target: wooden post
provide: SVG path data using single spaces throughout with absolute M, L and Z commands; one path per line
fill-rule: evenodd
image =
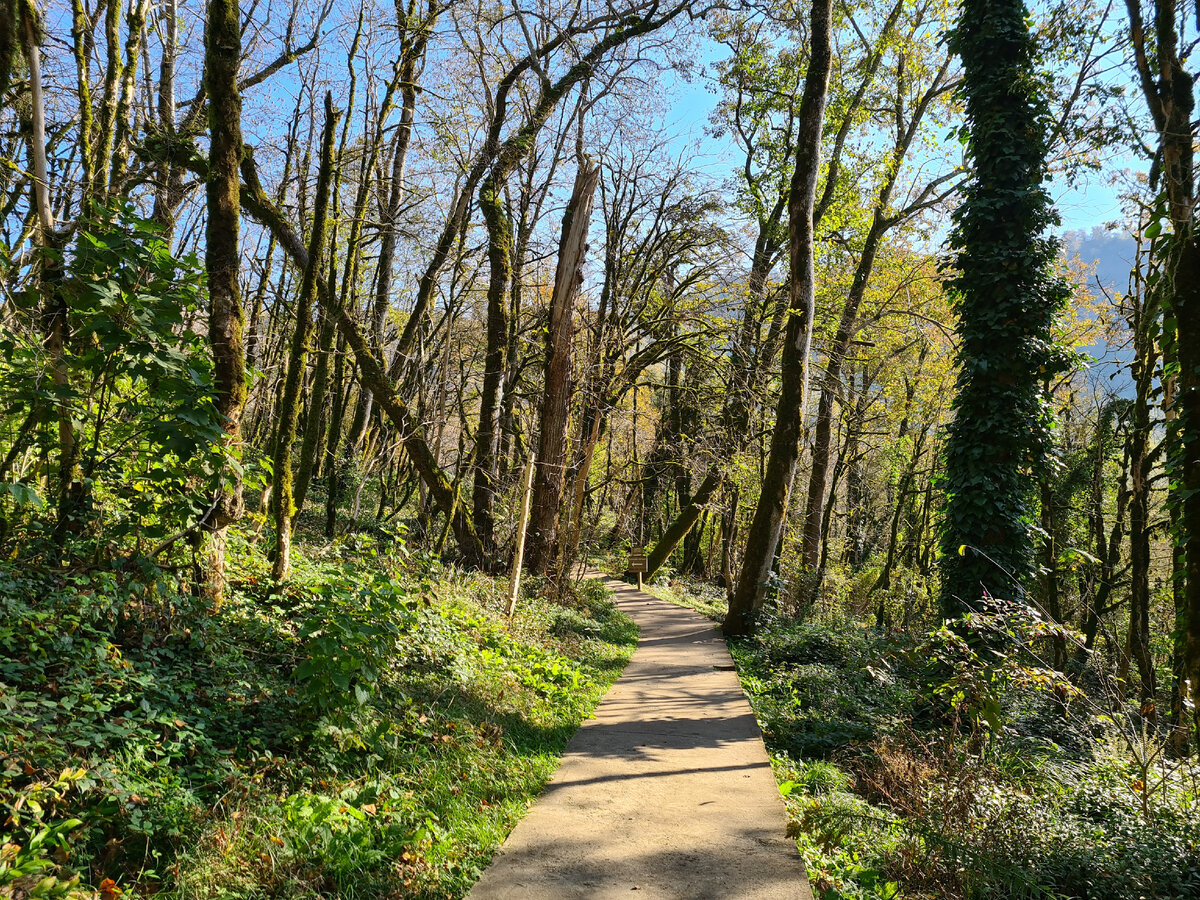
M 639 590 L 643 590 L 643 576 L 647 569 L 647 559 L 644 546 L 636 546 L 631 548 L 630 553 L 628 571 L 637 575 L 637 586 Z
M 524 471 L 522 481 L 522 500 L 516 537 L 516 543 L 510 579 L 508 601 L 506 613 L 510 618 L 514 615 L 520 583 L 524 552 L 526 533 L 529 517 L 534 471 L 535 456 L 531 454 Z

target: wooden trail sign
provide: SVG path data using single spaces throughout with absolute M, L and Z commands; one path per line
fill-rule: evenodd
M 639 590 L 642 588 L 643 575 L 648 571 L 648 560 L 646 555 L 644 546 L 636 546 L 631 548 L 627 572 L 637 575 L 637 582 Z

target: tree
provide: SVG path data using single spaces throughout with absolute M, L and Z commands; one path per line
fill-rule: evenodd
M 205 258 L 209 296 L 209 338 L 213 355 L 217 410 L 224 420 L 225 445 L 236 452 L 241 444 L 241 418 L 246 399 L 245 364 L 242 341 L 244 318 L 239 284 L 240 258 L 240 220 L 239 171 L 242 160 L 241 101 L 237 78 L 241 55 L 241 26 L 238 0 L 209 0 L 206 17 L 204 82 L 208 97 L 210 149 L 206 182 L 207 211 Z M 236 471 L 228 469 L 226 484 L 221 490 L 206 525 L 209 540 L 206 587 L 213 600 L 220 600 L 224 591 L 224 558 L 226 529 L 240 516 L 243 506 L 241 477 Z
M 1066 299 L 1065 285 L 1051 274 L 1058 242 L 1041 234 L 1057 220 L 1046 191 L 1047 108 L 1035 74 L 1035 44 L 1023 0 L 964 0 L 949 44 L 963 61 L 962 97 L 966 107 L 967 151 L 973 170 L 956 213 L 951 241 L 955 271 L 947 284 L 958 314 L 959 364 L 953 420 L 946 452 L 947 506 L 943 528 L 941 603 L 946 618 L 981 607 L 988 595 L 1010 595 L 1030 580 L 1035 558 L 1030 525 L 1031 495 L 1036 476 L 1050 462 L 1053 423 L 1042 385 L 1066 362 L 1053 346 L 1051 328 Z
M 498 464 L 499 434 L 499 413 L 503 400 L 501 393 L 505 373 L 508 330 L 506 295 L 512 276 L 513 229 L 509 212 L 502 198 L 503 187 L 519 163 L 533 148 L 534 140 L 559 102 L 595 71 L 609 53 L 665 26 L 691 8 L 687 2 L 663 6 L 659 0 L 637 6 L 638 13 L 624 16 L 613 26 L 597 29 L 602 35 L 559 77 L 553 81 L 543 68 L 554 46 L 566 35 L 563 31 L 540 47 L 530 47 L 529 66 L 539 77 L 537 101 L 521 126 L 493 150 L 491 166 L 480 184 L 478 201 L 486 226 L 488 271 L 486 348 L 475 445 L 475 475 L 472 487 L 473 514 L 483 545 L 490 550 L 493 545 L 493 512 Z
M 600 167 L 585 158 L 580 161 L 574 189 L 563 219 L 558 261 L 547 327 L 544 388 L 532 506 L 531 531 L 528 550 L 530 571 L 545 573 L 552 563 L 558 515 L 565 482 L 566 454 L 566 430 L 570 404 L 571 346 L 576 298 L 583 279 L 582 268 L 595 189 L 600 177 Z
M 334 134 L 337 118 L 331 95 L 328 91 L 325 98 L 325 121 L 308 258 L 296 305 L 294 326 L 280 405 L 280 416 L 273 460 L 273 488 L 271 502 L 275 520 L 276 546 L 272 576 L 277 583 L 286 579 L 289 575 L 292 521 L 297 511 L 293 496 L 292 445 L 295 439 L 300 408 L 300 388 L 307 352 L 312 306 L 324 248 L 330 184 L 334 162 Z M 309 417 L 320 417 L 321 410 L 312 409 Z
M 1164 263 L 1156 288 L 1166 316 L 1164 341 L 1168 380 L 1173 380 L 1174 395 L 1170 402 L 1169 466 L 1176 541 L 1182 570 L 1176 573 L 1176 628 L 1182 634 L 1180 675 L 1186 683 L 1179 690 L 1180 707 L 1200 694 L 1200 228 L 1196 220 L 1196 176 L 1194 156 L 1194 75 L 1186 69 L 1188 49 L 1181 48 L 1180 34 L 1189 13 L 1175 0 L 1155 0 L 1150 4 L 1154 31 L 1148 36 L 1139 0 L 1126 0 L 1136 70 L 1158 139 L 1151 185 L 1162 184 L 1165 218 L 1170 228 L 1159 244 Z M 1200 731 L 1200 705 L 1192 707 L 1196 727 Z
M 795 472 L 808 387 L 809 355 L 815 299 L 813 211 L 816 199 L 824 116 L 832 58 L 832 0 L 813 0 L 810 15 L 810 55 L 799 112 L 795 167 L 789 192 L 789 301 L 782 360 L 782 383 L 768 461 L 756 510 L 747 537 L 742 567 L 725 623 L 726 634 L 744 635 L 753 629 L 753 618 L 762 604 L 778 544 Z
M 578 368 L 585 375 L 578 393 L 580 410 L 568 476 L 568 506 L 559 525 L 559 568 L 564 571 L 573 559 L 583 534 L 583 519 L 594 455 L 609 427 L 614 412 L 650 369 L 679 350 L 686 350 L 712 338 L 707 328 L 679 328 L 691 296 L 714 274 L 714 255 L 720 257 L 727 235 L 711 221 L 717 208 L 711 197 L 700 191 L 680 159 L 665 158 L 660 147 L 634 147 L 611 152 L 604 163 L 598 202 L 604 222 L 604 274 L 597 304 L 584 318 L 587 325 Z
M 950 90 L 949 59 L 912 59 L 920 52 L 918 36 L 927 24 L 920 13 L 901 35 L 894 72 L 887 73 L 896 86 L 894 96 L 882 100 L 895 121 L 891 147 L 883 159 L 876 195 L 870 207 L 870 221 L 858 252 L 855 270 L 833 339 L 828 346 L 815 424 L 813 455 L 803 528 L 802 564 L 816 570 L 821 552 L 821 537 L 830 461 L 833 410 L 843 367 L 857 330 L 859 314 L 879 253 L 888 233 L 944 200 L 959 176 L 953 171 L 937 174 L 893 209 L 892 198 L 905 168 L 906 159 L 921 133 L 923 121 L 932 106 Z M 901 4 L 895 5 L 868 65 L 872 73 L 878 67 L 892 39 L 891 31 L 900 15 Z M 864 81 L 861 96 L 869 81 Z

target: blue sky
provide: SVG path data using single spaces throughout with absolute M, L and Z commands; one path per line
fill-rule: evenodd
M 1088 230 L 1112 221 L 1118 221 L 1123 218 L 1121 205 L 1116 188 L 1102 182 L 1101 178 L 1095 177 L 1092 183 L 1071 188 L 1064 185 L 1051 184 L 1052 193 L 1065 230 Z
M 719 180 L 727 176 L 738 163 L 737 153 L 728 142 L 716 140 L 704 132 L 718 96 L 709 89 L 706 77 L 698 77 L 689 82 L 676 78 L 672 87 L 676 99 L 666 124 L 668 131 L 675 134 L 680 145 L 691 145 L 698 148 L 697 165 Z M 1122 210 L 1117 187 L 1108 183 L 1103 172 L 1092 175 L 1087 182 L 1072 186 L 1061 180 L 1051 183 L 1050 190 L 1062 220 L 1062 231 L 1090 230 L 1094 227 L 1122 219 Z M 717 59 L 720 48 L 706 40 L 701 46 L 705 57 L 702 61 L 711 73 L 711 65 Z M 1125 165 L 1131 165 L 1134 161 L 1126 160 Z

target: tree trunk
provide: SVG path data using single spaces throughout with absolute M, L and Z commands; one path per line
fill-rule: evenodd
M 728 635 L 745 635 L 753 630 L 755 615 L 763 603 L 771 567 L 780 540 L 783 521 L 795 471 L 807 394 L 812 323 L 815 299 L 813 210 L 820 167 L 820 149 L 831 62 L 831 0 L 812 0 L 810 60 L 800 107 L 795 169 L 789 194 L 789 230 L 790 294 L 782 362 L 781 391 L 767 465 L 758 503 L 747 537 L 743 563 L 724 627 Z
M 700 518 L 706 505 L 724 481 L 718 468 L 714 466 L 709 471 L 692 496 L 689 503 L 683 507 L 664 532 L 648 556 L 647 565 L 647 578 L 653 575 L 666 561 L 674 550 L 690 532 Z
M 342 471 L 339 458 L 339 447 L 342 434 L 345 404 L 348 388 L 345 384 L 345 338 L 339 335 L 334 362 L 333 387 L 334 391 L 327 436 L 323 469 L 326 486 L 325 524 L 324 531 L 326 538 L 331 540 L 336 536 L 337 513 L 340 495 Z M 335 293 L 330 285 L 329 296 Z
M 109 191 L 110 168 L 117 125 L 117 110 L 122 72 L 122 59 L 120 51 L 120 28 L 123 3 L 119 0 L 111 0 L 106 4 L 104 25 L 106 62 L 100 103 L 97 139 L 91 148 L 92 154 L 91 169 L 95 179 L 92 199 L 106 199 Z M 210 0 L 208 7 L 208 26 L 205 33 L 207 40 L 212 29 L 214 12 L 227 6 L 227 0 Z M 236 65 L 238 61 L 235 57 L 230 85 L 236 97 Z M 213 102 L 219 102 L 209 89 L 210 124 Z M 209 60 L 209 49 L 206 42 L 206 80 Z M 239 51 L 241 38 L 239 24 L 236 38 Z M 235 126 L 240 134 L 240 119 Z
M 1174 307 L 1177 319 L 1177 351 L 1179 366 L 1176 401 L 1179 412 L 1177 463 L 1179 473 L 1175 501 L 1179 509 L 1180 534 L 1177 539 L 1183 547 L 1184 590 L 1182 604 L 1183 624 L 1176 623 L 1184 632 L 1186 685 L 1182 690 L 1181 706 L 1192 701 L 1196 735 L 1200 736 L 1200 239 L 1192 224 L 1189 228 L 1176 271 Z
M 319 266 L 324 254 L 334 150 L 334 134 L 338 115 L 334 110 L 331 92 L 327 92 L 325 98 L 325 119 L 308 258 L 295 308 L 295 321 L 282 396 L 277 414 L 279 425 L 273 460 L 273 486 L 271 503 L 277 540 L 272 575 L 277 584 L 289 577 L 292 522 L 297 510 L 293 494 L 292 448 L 296 435 L 302 383 L 305 370 L 313 301 L 316 290 Z M 310 419 L 320 420 L 321 409 L 314 406 L 310 411 Z
M 123 192 L 126 188 L 125 182 L 129 159 L 131 131 L 140 123 L 131 121 L 137 113 L 133 101 L 133 94 L 145 32 L 147 0 L 133 0 L 129 3 L 124 62 L 116 111 L 116 127 L 114 136 L 112 158 L 106 162 L 111 171 L 110 184 L 113 192 Z
M 1069 291 L 1053 270 L 1058 246 L 1042 236 L 1055 214 L 1046 187 L 1048 125 L 1039 113 L 1041 88 L 1034 74 L 1036 46 L 1023 0 L 969 0 L 963 4 L 949 44 L 963 58 L 963 94 L 969 126 L 968 150 L 975 167 L 956 212 L 952 237 L 957 273 L 949 283 L 957 314 L 959 372 L 946 452 L 946 505 L 941 563 L 941 605 L 947 620 L 984 607 L 992 596 L 1012 597 L 1031 581 L 1035 564 L 1030 509 L 1037 480 L 1053 451 L 1053 421 L 1046 413 L 1045 383 L 1066 363 L 1053 349 L 1052 328 Z
M 528 549 L 530 571 L 538 573 L 548 573 L 553 561 L 557 520 L 565 482 L 566 452 L 566 432 L 571 397 L 571 347 L 574 325 L 574 304 L 583 279 L 582 269 L 595 189 L 600 177 L 600 167 L 584 158 L 580 163 L 572 195 L 563 219 L 555 281 L 550 303 L 544 388 Z
M 398 218 L 404 198 L 405 169 L 413 126 L 418 85 L 418 64 L 423 56 L 427 40 L 428 30 L 422 27 L 411 33 L 406 26 L 400 64 L 401 111 L 395 139 L 387 204 L 383 214 L 383 229 L 377 266 L 378 273 L 371 325 L 377 341 L 377 352 L 382 342 L 386 314 L 389 306 L 395 255 L 399 235 Z M 415 2 L 410 2 L 406 20 L 413 17 Z
M 398 395 L 353 317 L 324 283 L 318 283 L 318 298 L 324 309 L 333 311 L 340 332 L 352 351 L 358 364 L 362 388 L 370 392 L 395 427 L 415 469 L 437 503 L 444 511 L 457 510 L 453 516 L 455 535 L 467 565 L 482 568 L 486 562 L 484 550 L 469 514 L 453 501 L 451 483 L 439 466 L 425 439 L 423 426 L 415 420 L 405 403 Z M 243 202 L 257 219 L 275 232 L 281 246 L 301 270 L 308 264 L 308 252 L 300 238 L 265 194 L 252 159 L 248 154 L 243 163 Z
M 604 419 L 603 411 L 588 405 L 581 416 L 580 430 L 570 482 L 571 486 L 568 508 L 570 514 L 565 536 L 560 535 L 558 551 L 558 567 L 560 572 L 565 572 L 574 559 L 582 537 L 582 520 L 594 453 L 602 434 Z
M 867 557 L 867 534 L 869 497 L 866 484 L 866 473 L 859 447 L 860 436 L 859 432 L 866 408 L 869 377 L 864 367 L 859 381 L 857 398 L 853 413 L 853 420 L 848 431 L 845 453 L 847 460 L 847 478 L 846 501 L 847 510 L 846 543 L 843 555 L 851 568 L 856 569 L 863 567 Z
M 242 339 L 244 321 L 238 277 L 240 266 L 240 205 L 238 173 L 244 151 L 240 124 L 241 104 L 237 81 L 241 52 L 239 0 L 209 0 L 205 33 L 205 86 L 208 97 L 210 141 L 209 168 L 206 181 L 207 216 L 205 254 L 210 309 L 207 329 L 213 354 L 216 408 L 224 422 L 224 446 L 235 458 L 241 451 L 241 420 L 247 394 Z M 206 573 L 206 594 L 217 603 L 224 595 L 225 538 L 227 527 L 239 517 L 243 509 L 241 476 L 231 466 L 207 526 L 209 546 Z
M 802 548 L 802 562 L 805 567 L 814 568 L 821 554 L 820 533 L 830 461 L 833 408 L 844 362 L 852 344 L 860 310 L 883 239 L 890 229 L 921 209 L 921 203 L 915 203 L 896 213 L 889 214 L 891 199 L 905 159 L 918 133 L 918 128 L 933 99 L 942 92 L 947 68 L 944 64 L 914 106 L 906 124 L 902 124 L 903 97 L 897 99 L 897 130 L 882 184 L 874 204 L 872 219 L 829 353 L 818 409 L 814 439 L 813 460 L 808 489 Z M 892 31 L 901 10 L 901 3 L 893 7 L 883 33 L 885 37 Z M 872 57 L 872 65 L 878 65 L 880 54 Z
M 1041 498 L 1042 556 L 1043 593 L 1046 611 L 1055 624 L 1063 624 L 1060 577 L 1058 565 L 1059 545 L 1058 524 L 1055 496 L 1048 472 L 1042 479 Z M 1055 634 L 1052 639 L 1054 667 L 1059 671 L 1064 670 L 1067 654 L 1065 638 L 1060 634 Z
M 512 254 L 512 228 L 507 209 L 501 195 L 500 173 L 494 170 L 484 182 L 480 190 L 479 203 L 487 226 L 489 277 L 487 296 L 486 347 L 475 444 L 475 474 L 472 491 L 473 517 L 484 547 L 490 550 L 494 542 L 493 506 L 495 501 L 498 435 L 498 414 L 505 371 L 508 330 L 506 295 L 511 276 Z
M 76 84 L 79 107 L 78 137 L 82 175 L 81 192 L 86 199 L 91 193 L 93 180 L 92 155 L 94 121 L 91 91 L 90 57 L 93 43 L 92 23 L 82 0 L 72 0 L 72 47 L 76 65 Z M 168 0 L 164 5 L 165 30 L 162 63 L 160 71 L 160 115 L 169 97 L 169 121 L 174 122 L 174 61 L 177 50 L 175 38 L 176 14 L 176 0 Z M 8 72 L 4 60 L 0 60 L 0 96 L 6 91 Z M 0 32 L 6 33 L 17 26 L 16 22 L 5 22 L 5 10 L 0 12 Z M 19 4 L 12 3 L 12 14 L 19 19 Z M 7 55 L 1 49 L 0 56 Z
M 158 127 L 161 133 L 169 134 L 174 130 L 176 117 L 175 70 L 178 53 L 178 0 L 165 0 L 161 6 L 162 34 L 162 48 L 159 69 L 158 104 Z M 159 164 L 155 191 L 154 220 L 162 225 L 169 240 L 174 231 L 177 208 L 183 193 L 183 169 L 168 161 Z M 81 123 L 81 138 L 88 137 L 83 143 L 85 149 L 90 142 L 91 120 L 90 95 L 86 104 L 88 108 L 82 117 L 88 120 L 86 129 Z M 86 19 L 81 0 L 73 0 L 77 19 Z M 90 165 L 85 170 L 85 191 L 91 180 Z M 85 99 L 81 92 L 81 107 Z M 88 157 L 86 149 L 83 156 Z
M 336 328 L 332 316 L 322 311 L 318 345 L 318 354 L 312 381 L 310 405 L 295 482 L 295 504 L 297 517 L 303 509 L 308 489 L 321 461 L 318 450 L 331 417 L 327 416 L 325 407 L 329 388 L 329 365 Z
M 1128 436 L 1128 454 L 1131 478 L 1129 502 L 1129 525 L 1130 605 L 1126 648 L 1138 668 L 1142 705 L 1150 720 L 1154 720 L 1155 671 L 1150 648 L 1149 619 L 1151 596 L 1150 577 L 1151 563 L 1151 496 L 1152 461 L 1149 447 L 1151 435 L 1151 393 L 1156 369 L 1146 306 L 1151 300 L 1143 297 L 1132 322 L 1134 333 L 1134 356 L 1132 370 L 1135 386 L 1133 421 Z
M 41 55 L 37 37 L 36 8 L 23 3 L 18 14 L 21 44 L 28 64 L 32 129 L 29 144 L 34 177 L 32 187 L 38 239 L 42 255 L 38 262 L 40 287 L 43 294 L 44 345 L 49 363 L 51 381 L 58 390 L 66 392 L 68 385 L 67 345 L 70 338 L 69 312 L 62 289 L 63 272 L 61 259 L 62 241 L 57 232 L 49 194 L 49 179 L 46 138 L 45 107 L 41 70 Z M 81 526 L 78 515 L 81 506 L 82 488 L 77 482 L 79 444 L 70 407 L 63 400 L 57 407 L 59 454 L 58 466 L 55 541 L 61 543 Z
M 749 422 L 757 383 L 770 366 L 777 348 L 776 340 L 760 344 L 767 280 L 776 263 L 779 245 L 774 236 L 787 201 L 787 191 L 781 191 L 780 196 L 768 215 L 758 222 L 759 231 L 747 281 L 747 299 L 738 336 L 732 349 L 731 371 L 722 410 L 722 422 L 726 443 L 726 459 L 745 448 L 750 435 Z M 723 481 L 720 465 L 714 464 L 709 469 L 699 488 L 666 529 L 649 555 L 647 578 L 654 574 L 687 536 L 701 516 L 703 508 Z
M 1148 42 L 1139 0 L 1126 0 L 1134 59 L 1143 93 L 1159 136 L 1163 178 L 1173 234 L 1167 238 L 1163 302 L 1176 324 L 1173 342 L 1169 333 L 1166 342 L 1174 348 L 1178 370 L 1174 405 L 1178 417 L 1168 433 L 1172 489 L 1170 502 L 1175 506 L 1184 580 L 1178 611 L 1184 619 L 1175 626 L 1183 631 L 1185 685 L 1181 685 L 1180 705 L 1200 699 L 1200 238 L 1195 221 L 1194 112 L 1194 77 L 1185 67 L 1185 56 L 1181 55 L 1179 21 L 1188 14 L 1176 0 L 1155 0 L 1153 39 Z M 1200 703 L 1193 704 L 1195 730 L 1200 736 Z
M 802 565 L 811 570 L 817 566 L 821 553 L 821 527 L 831 461 L 834 408 L 840 384 L 842 367 L 848 354 L 857 326 L 859 310 L 868 286 L 876 257 L 884 235 L 891 222 L 886 217 L 886 209 L 895 175 L 893 174 L 887 182 L 877 202 L 871 227 L 857 265 L 852 285 L 843 308 L 837 331 L 828 353 L 825 377 L 822 383 L 814 432 L 812 465 L 808 488 L 802 543 Z
M 908 492 L 919 460 L 922 448 L 919 442 L 914 448 L 907 466 L 898 484 L 889 535 L 888 547 L 884 566 L 871 590 L 877 591 L 890 589 L 891 574 L 895 563 L 899 528 Z M 919 365 L 915 378 L 911 380 L 906 379 L 906 396 L 904 410 L 897 434 L 896 446 L 901 446 L 908 435 L 917 384 L 917 380 L 921 377 L 924 359 L 928 345 L 922 347 Z

